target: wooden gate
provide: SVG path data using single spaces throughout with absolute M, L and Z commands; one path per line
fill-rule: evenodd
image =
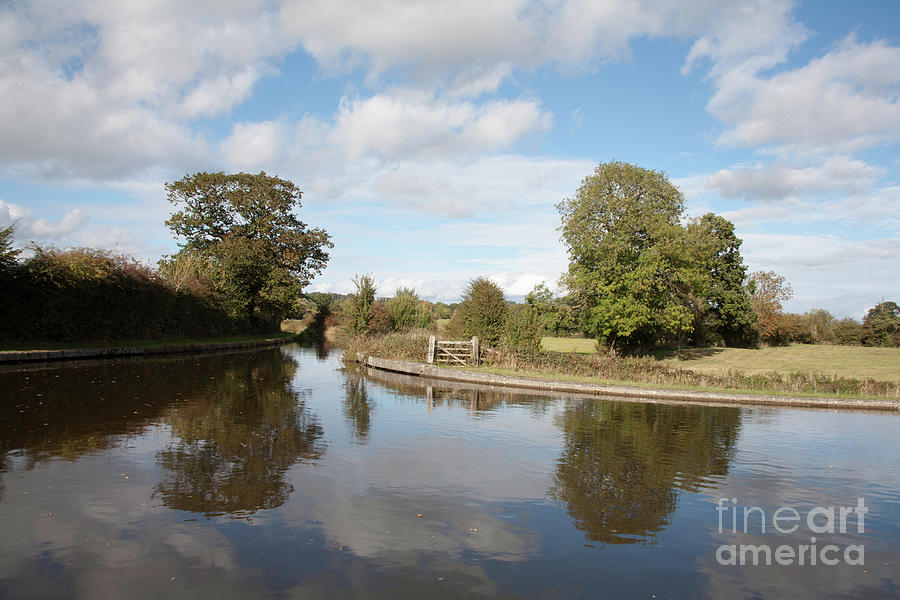
M 435 336 L 429 337 L 429 344 L 428 353 L 426 359 L 428 363 L 440 363 L 461 365 L 465 366 L 471 364 L 477 366 L 480 362 L 480 346 L 478 337 L 474 337 L 469 341 L 436 340 Z

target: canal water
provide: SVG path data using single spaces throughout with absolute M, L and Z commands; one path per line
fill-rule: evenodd
M 493 390 L 342 367 L 339 352 L 293 346 L 270 349 L 177 357 L 39 365 L 0 370 L 0 597 L 19 598 L 582 598 L 900 598 L 900 418 L 897 414 L 659 404 Z

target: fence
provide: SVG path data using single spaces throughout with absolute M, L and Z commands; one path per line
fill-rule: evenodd
M 478 337 L 474 337 L 467 341 L 437 340 L 435 336 L 430 336 L 428 351 L 426 359 L 428 363 L 437 363 L 460 364 L 464 366 L 470 364 L 477 366 L 480 362 L 480 345 Z

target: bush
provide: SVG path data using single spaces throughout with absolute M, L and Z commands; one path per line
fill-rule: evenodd
M 395 296 L 386 302 L 386 307 L 390 320 L 390 326 L 392 330 L 401 331 L 416 328 L 425 328 L 430 326 L 434 320 L 432 312 L 417 296 L 414 289 L 408 288 L 400 288 L 395 291 Z
M 81 248 L 68 250 L 35 247 L 33 256 L 5 270 L 0 287 L 0 303 L 11 317 L 0 320 L 0 339 L 7 341 L 29 341 L 110 340 L 130 338 L 153 338 L 172 335 L 191 336 L 212 336 L 253 330 L 249 323 L 230 319 L 215 295 L 205 295 L 174 286 L 158 272 L 132 258 L 103 251 Z
M 516 305 L 509 309 L 502 339 L 502 344 L 515 348 L 532 351 L 540 351 L 542 338 L 544 333 L 544 327 L 537 312 L 530 305 Z
M 792 343 L 811 344 L 814 342 L 808 319 L 803 315 L 792 313 L 783 313 L 781 320 L 781 324 L 780 328 L 783 333 L 783 337 L 787 342 Z
M 834 343 L 841 345 L 860 345 L 862 334 L 862 325 L 853 319 L 848 317 L 841 320 L 834 324 L 832 334 Z
M 814 309 L 804 314 L 811 337 L 814 343 L 834 343 L 834 334 L 835 318 L 827 310 L 821 309 Z
M 463 294 L 462 301 L 456 312 L 460 313 L 458 319 L 462 320 L 462 337 L 467 338 L 478 336 L 484 343 L 491 344 L 499 342 L 503 333 L 508 311 L 508 306 L 502 290 L 496 283 L 485 277 L 479 277 L 470 281 L 467 288 Z M 448 333 L 452 330 L 454 338 L 458 333 L 459 320 L 455 324 L 452 317 Z

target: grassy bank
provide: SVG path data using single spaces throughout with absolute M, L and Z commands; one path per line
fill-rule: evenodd
M 754 396 L 774 396 L 820 398 L 841 398 L 858 400 L 893 398 L 899 398 L 896 394 L 892 396 L 863 394 L 864 393 L 837 393 L 740 388 L 718 387 L 710 385 L 700 385 L 678 384 L 663 382 L 650 382 L 635 380 L 622 380 L 599 377 L 579 376 L 525 369 L 510 369 L 484 365 L 477 367 L 467 367 L 465 369 L 501 375 L 517 376 L 550 381 L 561 381 L 660 390 L 711 392 L 711 393 L 744 394 Z M 455 369 L 460 367 L 450 367 Z
M 717 372 L 706 372 L 684 367 L 651 357 L 634 358 L 589 354 L 550 352 L 524 352 L 505 349 L 484 352 L 482 368 L 498 373 L 534 376 L 555 379 L 574 379 L 580 381 L 673 389 L 743 392 L 747 393 L 822 396 L 854 398 L 900 398 L 900 379 L 880 379 L 865 377 L 850 377 L 822 371 L 787 371 L 767 370 L 753 371 L 731 368 Z M 418 331 L 409 333 L 352 339 L 348 347 L 348 357 L 355 357 L 356 353 L 390 359 L 423 361 L 427 350 L 429 331 Z

